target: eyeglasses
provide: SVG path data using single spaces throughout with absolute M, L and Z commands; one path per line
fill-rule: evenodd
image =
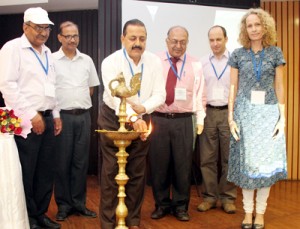
M 189 41 L 183 40 L 180 41 L 173 39 L 172 40 L 168 38 L 167 40 L 168 40 L 171 45 L 177 45 L 179 42 L 179 45 L 184 46 L 186 46 L 188 42 Z
M 62 36 L 68 41 L 69 41 L 73 38 L 75 40 L 79 39 L 79 35 L 78 34 L 72 35 L 67 35 L 59 34 Z
M 43 27 L 39 25 L 32 26 L 30 23 L 26 23 L 26 25 L 30 26 L 32 28 L 38 33 L 42 33 L 43 31 L 50 32 L 52 30 L 50 26 L 44 27 Z

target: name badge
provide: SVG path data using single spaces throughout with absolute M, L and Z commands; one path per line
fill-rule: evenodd
M 215 100 L 223 100 L 224 98 L 224 88 L 220 87 L 214 87 L 212 93 L 212 99 Z
M 55 88 L 53 84 L 48 82 L 46 82 L 45 85 L 45 96 L 51 97 L 55 97 Z
M 251 104 L 265 104 L 265 91 L 251 91 Z
M 184 88 L 175 88 L 175 100 L 179 100 L 184 101 L 187 99 L 186 93 L 186 89 Z

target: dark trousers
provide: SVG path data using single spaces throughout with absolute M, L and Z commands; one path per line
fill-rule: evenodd
M 230 134 L 228 123 L 228 110 L 226 109 L 220 110 L 222 109 L 211 108 L 207 107 L 206 116 L 204 123 L 204 130 L 200 137 L 200 167 L 202 175 L 202 195 L 204 200 L 211 202 L 215 202 L 219 199 L 224 203 L 233 203 L 236 198 L 236 188 L 234 184 L 227 181 Z M 221 174 L 218 174 L 218 162 L 220 158 Z
M 128 215 L 126 219 L 126 225 L 129 226 L 139 225 L 141 217 L 141 209 L 144 196 L 146 163 L 146 157 L 149 146 L 149 141 L 142 142 L 139 138 L 137 140 L 133 140 L 131 144 L 126 148 L 126 152 L 130 155 L 127 159 L 126 173 L 129 178 L 128 182 L 125 187 L 126 196 L 125 203 L 128 209 Z M 104 229 L 113 229 L 116 225 L 116 217 L 115 213 L 118 202 L 117 193 L 118 195 L 118 186 L 115 180 L 115 177 L 118 172 L 118 168 L 117 159 L 115 155 L 118 151 L 118 149 L 110 139 L 104 135 L 100 133 L 100 148 L 102 152 L 101 188 L 100 212 L 101 228 Z M 101 129 L 112 130 L 119 130 L 119 125 L 118 118 L 115 114 L 115 111 L 111 109 L 106 105 L 102 104 L 100 110 L 99 125 Z M 147 117 L 143 117 L 143 119 L 147 119 Z
M 190 191 L 191 171 L 193 151 L 193 125 L 192 116 L 174 119 L 156 116 L 152 115 L 152 123 L 154 128 L 151 134 L 149 155 L 151 175 L 152 188 L 155 201 L 156 207 L 169 208 L 173 208 L 173 210 L 180 210 L 178 209 L 188 210 L 188 208 L 190 197 Z
M 55 198 L 59 210 L 64 211 L 69 211 L 73 209 L 81 210 L 85 209 L 86 199 L 86 183 L 89 159 L 90 136 L 91 126 L 91 120 L 89 111 L 84 113 L 76 115 L 72 114 L 66 114 L 62 113 L 60 114 L 63 124 L 63 128 L 60 134 L 56 138 L 56 165 L 55 188 L 54 190 Z
M 22 167 L 23 182 L 26 200 L 28 215 L 31 220 L 47 212 L 50 201 L 52 195 L 54 174 L 54 154 L 55 156 L 54 147 L 54 139 L 53 116 L 44 117 L 46 127 L 44 133 L 40 135 L 38 135 L 32 132 L 25 139 L 19 136 L 15 136 L 16 143 L 18 148 L 20 160 Z

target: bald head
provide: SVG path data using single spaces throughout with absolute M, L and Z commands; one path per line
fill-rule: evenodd
M 173 57 L 180 58 L 186 51 L 187 46 L 188 42 L 188 36 L 189 36 L 188 32 L 186 28 L 181 26 L 172 26 L 168 31 L 167 36 L 168 34 L 166 41 L 168 49 L 169 54 Z
M 188 38 L 189 34 L 188 31 L 185 27 L 177 25 L 178 26 L 173 26 L 168 30 L 167 35 L 168 37 L 170 34 L 170 33 L 180 30 L 186 31 L 185 32 Z

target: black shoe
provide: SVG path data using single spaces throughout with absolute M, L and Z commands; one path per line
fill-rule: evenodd
M 30 229 L 42 229 L 42 227 L 40 227 L 37 223 L 33 223 L 31 224 L 30 225 Z
M 63 221 L 69 216 L 73 214 L 74 214 L 74 210 L 72 209 L 67 210 L 65 209 L 62 209 L 58 210 L 58 211 L 56 215 L 56 220 L 59 221 Z
M 252 223 L 242 223 L 241 228 L 244 229 L 252 229 Z
M 189 221 L 190 218 L 189 215 L 186 210 L 180 209 L 176 210 L 175 210 L 173 214 L 174 214 L 174 216 L 178 219 L 176 220 L 183 221 Z
M 37 218 L 38 222 L 43 228 L 50 229 L 57 229 L 61 228 L 61 225 L 53 221 L 48 217 L 46 215 L 42 215 Z
M 254 224 L 253 227 L 253 229 L 264 229 L 264 224 Z
M 77 210 L 78 213 L 83 216 L 91 218 L 96 218 L 97 216 L 98 215 L 94 212 L 86 208 L 85 208 L 81 210 Z
M 29 219 L 30 229 L 42 229 L 42 226 L 41 228 L 39 224 L 38 224 L 36 219 L 29 217 Z
M 68 216 L 68 215 L 67 211 L 63 211 L 59 210 L 56 215 L 56 220 L 59 221 L 64 221 Z
M 153 213 L 151 214 L 151 218 L 154 219 L 160 219 L 166 216 L 166 215 L 170 213 L 170 209 L 168 208 L 157 207 Z

